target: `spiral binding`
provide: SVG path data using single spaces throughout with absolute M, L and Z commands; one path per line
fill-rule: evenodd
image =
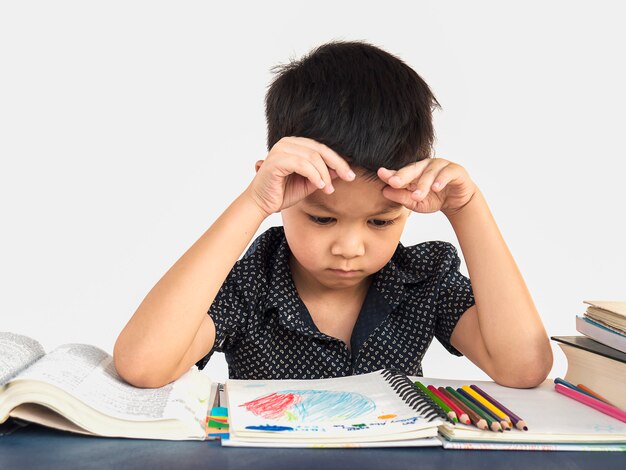
M 417 411 L 429 421 L 439 418 L 452 422 L 452 421 L 444 411 L 428 396 L 425 393 L 412 383 L 408 376 L 401 371 L 396 369 L 384 369 L 382 375 L 390 384 L 393 389 L 408 406 Z

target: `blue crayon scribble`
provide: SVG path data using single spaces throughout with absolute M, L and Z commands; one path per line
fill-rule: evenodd
M 390 422 L 395 423 L 400 423 L 404 425 L 413 424 L 420 420 L 420 417 L 416 416 L 414 416 L 407 418 L 395 419 Z
M 293 431 L 293 428 L 288 426 L 265 425 L 257 425 L 255 426 L 247 426 L 246 429 L 250 430 L 271 431 Z
M 321 390 L 285 390 L 263 396 L 242 405 L 251 412 L 261 417 L 283 421 L 298 422 L 342 421 L 352 419 L 374 411 L 377 407 L 372 400 L 358 393 L 352 392 Z
M 376 408 L 374 402 L 368 398 L 360 394 L 353 392 L 342 392 L 323 390 L 289 390 L 284 393 L 292 393 L 301 395 L 303 399 L 301 402 L 294 404 L 291 411 L 296 416 L 303 422 L 310 421 L 316 422 L 322 420 L 348 420 L 370 412 Z

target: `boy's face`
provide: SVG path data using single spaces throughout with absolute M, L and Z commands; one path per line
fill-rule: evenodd
M 396 249 L 410 211 L 406 208 L 384 197 L 382 191 L 385 184 L 382 180 L 367 181 L 362 170 L 354 168 L 357 177 L 353 182 L 347 182 L 337 178 L 333 180 L 334 192 L 329 195 L 317 190 L 301 201 L 281 212 L 286 238 L 293 256 L 292 263 L 292 272 L 295 280 L 304 282 L 308 288 L 316 291 L 349 289 L 359 287 L 371 275 L 378 271 L 389 261 Z

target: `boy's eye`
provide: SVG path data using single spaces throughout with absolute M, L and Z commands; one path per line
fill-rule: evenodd
M 311 216 L 310 214 L 309 218 L 315 223 L 321 225 L 326 225 L 332 222 L 334 218 L 328 217 L 321 217 Z
M 374 226 L 379 227 L 385 227 L 393 224 L 394 222 L 395 221 L 391 220 L 373 219 L 370 221 Z

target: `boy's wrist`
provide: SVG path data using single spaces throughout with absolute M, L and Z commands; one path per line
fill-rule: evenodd
M 442 211 L 452 225 L 464 218 L 469 214 L 474 213 L 486 207 L 486 202 L 482 194 L 477 187 L 474 193 L 467 202 L 461 207 L 455 209 L 451 211 Z
M 259 221 L 261 222 L 271 215 L 264 209 L 255 196 L 253 189 L 252 189 L 251 184 L 240 196 L 240 198 L 250 210 L 254 213 L 259 216 Z

